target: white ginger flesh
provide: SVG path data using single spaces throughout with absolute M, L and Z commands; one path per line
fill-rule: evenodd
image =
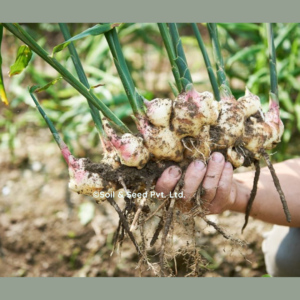
M 243 139 L 243 143 L 244 147 L 253 153 L 256 159 L 260 159 L 261 155 L 261 149 L 270 150 L 276 146 L 280 141 L 283 133 L 284 127 L 279 115 L 279 106 L 277 102 L 271 99 L 270 98 L 269 107 L 269 111 L 264 115 L 264 119 L 261 118 L 251 117 L 248 119 L 244 130 Z
M 256 114 L 257 112 L 261 112 L 261 106 L 259 97 L 253 94 L 246 88 L 246 92 L 244 96 L 236 100 L 232 97 L 223 99 L 220 101 L 220 105 L 221 109 L 217 125 L 212 128 L 213 141 L 212 142 L 212 149 L 227 149 L 227 157 L 228 161 L 232 163 L 235 168 L 240 167 L 244 162 L 244 158 L 242 154 L 234 149 L 234 147 L 239 147 L 243 145 L 242 141 L 244 132 L 245 123 L 246 119 L 252 115 Z
M 145 101 L 145 106 L 146 104 L 147 108 L 146 114 L 148 119 L 154 126 L 158 126 L 169 127 L 170 123 L 170 117 L 171 117 L 173 101 L 170 99 L 163 99 L 157 98 L 151 101 Z
M 259 97 L 253 94 L 246 88 L 245 96 L 236 100 L 232 97 L 227 97 L 218 102 L 214 99 L 212 94 L 208 92 L 199 93 L 190 85 L 186 92 L 181 93 L 173 102 L 169 99 L 161 99 L 157 98 L 151 101 L 145 101 L 147 109 L 146 113 L 146 117 L 140 117 L 137 121 L 138 128 L 143 137 L 146 146 L 155 160 L 172 160 L 176 162 L 180 162 L 185 158 L 207 160 L 212 151 L 224 150 L 228 160 L 237 168 L 245 163 L 245 154 L 242 148 L 244 144 L 244 138 L 250 151 L 257 150 L 258 139 L 264 139 L 263 147 L 266 149 L 272 148 L 274 143 L 279 140 L 281 135 L 273 121 L 274 117 L 274 108 L 272 114 L 269 111 L 265 116 L 262 111 Z M 257 125 L 257 129 L 260 133 L 256 135 L 255 141 L 249 141 L 252 136 L 243 138 L 246 132 L 245 127 L 255 114 L 259 114 L 261 118 L 266 120 Z M 265 133 L 263 127 L 267 127 L 267 131 L 271 131 L 271 133 Z M 254 129 L 255 125 L 251 125 Z
M 136 167 L 139 169 L 143 168 L 150 158 L 150 154 L 148 150 L 143 143 L 143 139 L 128 133 L 122 135 L 120 139 L 115 140 L 113 143 L 119 155 L 122 164 L 132 167 Z
M 103 120 L 104 128 L 122 164 L 131 167 L 135 167 L 139 169 L 143 168 L 150 158 L 150 154 L 147 148 L 144 144 L 142 138 L 133 135 L 129 133 L 125 133 L 120 137 L 116 134 L 112 127 L 108 124 L 107 120 Z
M 247 87 L 246 86 L 245 96 L 242 97 L 237 100 L 244 114 L 244 118 L 247 118 L 255 114 L 259 111 L 262 114 L 261 102 L 259 97 L 251 93 Z
M 116 169 L 120 167 L 120 160 L 118 155 L 115 149 L 110 141 L 105 138 L 100 138 L 104 155 L 102 159 L 102 162 L 109 165 L 114 169 Z
M 180 94 L 174 102 L 173 109 L 173 115 L 172 124 L 174 129 L 180 137 L 184 137 L 188 136 L 197 137 L 203 126 L 208 125 L 216 125 L 219 114 L 219 103 L 215 101 L 213 96 L 210 92 L 199 93 L 193 89 L 189 91 Z
M 215 124 L 219 113 L 219 103 L 213 99 L 213 95 L 209 92 L 199 93 L 191 87 L 188 91 L 180 94 L 174 102 L 170 99 L 161 99 L 157 98 L 151 101 L 145 101 L 147 109 L 146 114 L 147 118 L 142 117 L 138 118 L 137 123 L 138 128 L 144 139 L 146 146 L 156 160 L 171 160 L 178 162 L 182 161 L 184 156 L 183 154 L 185 146 L 182 140 L 185 137 L 194 137 L 197 141 L 196 146 L 191 146 L 195 149 L 190 154 L 194 157 L 205 157 L 210 154 L 209 141 L 209 124 Z
M 175 132 L 168 127 L 159 126 L 159 127 L 154 126 L 148 122 L 145 118 L 140 118 L 138 122 L 137 126 L 144 139 L 145 144 L 150 152 L 155 158 L 157 160 L 172 160 L 176 162 L 179 162 L 183 160 L 183 147 L 181 141 L 181 139 L 177 136 Z
M 241 143 L 241 139 L 244 131 L 245 121 L 248 117 L 254 114 L 261 109 L 259 97 L 256 96 L 250 93 L 248 89 L 246 89 L 246 95 L 238 99 L 238 101 L 233 98 L 222 99 L 220 102 L 221 109 L 220 114 L 216 128 L 218 132 L 217 139 L 213 139 L 216 144 L 214 148 L 222 149 L 227 149 Z
M 236 151 L 231 147 L 227 149 L 227 161 L 228 161 L 236 168 L 237 168 L 243 165 L 245 159 L 243 155 L 239 152 Z

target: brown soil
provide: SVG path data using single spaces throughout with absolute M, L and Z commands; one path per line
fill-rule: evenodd
M 131 189 L 137 189 L 139 186 L 151 184 L 153 180 L 159 178 L 163 171 L 168 167 L 177 163 L 169 161 L 164 161 L 159 163 L 159 164 L 153 161 L 149 161 L 144 168 L 139 170 L 134 167 L 130 167 L 122 165 L 117 169 L 114 169 L 110 166 L 106 164 L 100 163 L 95 163 L 88 159 L 85 164 L 85 170 L 92 173 L 99 173 L 104 180 L 104 186 L 106 181 L 117 182 L 118 178 L 122 178 L 127 187 Z M 122 188 L 121 183 L 116 189 Z

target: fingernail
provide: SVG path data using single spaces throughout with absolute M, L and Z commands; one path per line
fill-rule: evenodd
M 197 170 L 201 171 L 205 168 L 205 164 L 200 160 L 196 160 L 195 162 L 194 160 L 194 164 Z
M 212 158 L 212 160 L 219 163 L 223 161 L 224 158 L 222 154 L 218 152 L 214 152 L 216 153 L 213 153 Z
M 232 169 L 232 166 L 230 162 L 226 162 L 225 164 L 225 168 L 228 169 Z
M 169 169 L 169 173 L 171 177 L 176 178 L 180 177 L 181 175 L 181 169 L 177 167 L 172 167 Z

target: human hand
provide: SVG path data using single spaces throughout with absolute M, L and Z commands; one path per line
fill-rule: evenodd
M 200 197 L 205 204 L 202 208 L 212 214 L 218 214 L 230 208 L 234 204 L 236 197 L 236 185 L 233 179 L 233 167 L 229 162 L 225 162 L 224 156 L 218 152 L 214 152 L 206 167 L 202 161 L 198 160 L 191 163 L 187 168 L 184 180 L 183 193 L 183 198 L 179 198 L 176 202 L 180 209 L 185 213 L 190 211 L 194 204 L 191 200 L 201 183 L 205 194 Z M 155 191 L 158 193 L 164 193 L 164 195 L 168 195 L 175 187 L 181 176 L 182 172 L 180 168 L 176 166 L 171 166 L 165 170 L 156 183 Z

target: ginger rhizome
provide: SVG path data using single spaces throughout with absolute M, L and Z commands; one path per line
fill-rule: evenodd
M 225 97 L 219 102 L 213 99 L 213 95 L 208 92 L 199 93 L 190 85 L 186 92 L 180 93 L 175 100 L 157 98 L 151 101 L 145 101 L 146 115 L 134 117 L 139 133 L 135 135 L 130 133 L 118 135 L 107 119 L 103 118 L 103 125 L 107 136 L 102 142 L 105 151 L 105 155 L 102 164 L 117 173 L 118 168 L 121 177 L 121 169 L 125 166 L 143 169 L 148 163 L 164 166 L 166 162 L 174 162 L 184 166 L 194 159 L 200 159 L 206 163 L 213 151 L 221 151 L 225 156 L 226 160 L 232 163 L 235 168 L 245 165 L 249 165 L 260 158 L 262 150 L 269 150 L 275 147 L 280 141 L 283 131 L 283 125 L 279 115 L 279 105 L 274 99 L 270 99 L 269 111 L 263 114 L 259 97 L 253 94 L 247 89 L 245 95 L 237 100 L 232 97 Z M 85 194 L 92 195 L 94 190 L 101 191 L 101 190 L 110 191 L 120 186 L 118 178 L 102 178 L 101 173 L 85 171 L 85 159 L 76 160 L 76 158 L 69 159 L 70 179 L 70 188 L 76 192 Z M 140 181 L 136 186 L 130 188 L 140 188 Z

